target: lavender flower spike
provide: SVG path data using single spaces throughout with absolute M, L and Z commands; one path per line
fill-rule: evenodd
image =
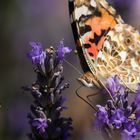
M 69 87 L 69 84 L 68 84 L 64 82 L 63 71 L 63 64 L 62 62 L 66 52 L 67 53 L 71 51 L 68 47 L 64 47 L 63 41 L 61 41 L 59 46 L 57 50 L 56 50 L 52 47 L 46 49 L 46 51 L 43 51 L 41 45 L 34 42 L 30 43 L 33 49 L 29 52 L 28 56 L 32 61 L 34 65 L 35 63 L 34 71 L 36 74 L 37 79 L 36 80 L 31 86 L 23 87 L 23 89 L 30 92 L 34 100 L 34 101 L 31 105 L 31 110 L 29 114 L 28 113 L 28 118 L 31 129 L 31 133 L 28 134 L 30 140 L 67 140 L 70 136 L 72 129 L 72 119 L 69 117 L 63 117 L 61 113 L 66 107 L 64 106 L 64 102 L 65 100 L 62 94 L 65 89 Z
M 46 56 L 45 52 L 42 50 L 42 47 L 40 43 L 32 42 L 30 42 L 30 44 L 32 48 L 32 50 L 27 54 L 28 58 L 32 61 L 33 64 L 40 64 L 40 65 L 44 63 L 44 60 Z
M 60 42 L 57 48 L 57 53 L 58 59 L 62 60 L 67 52 L 68 53 L 69 53 L 73 50 L 71 48 L 67 47 L 64 46 L 64 44 L 63 40 L 61 41 Z
M 121 83 L 118 78 L 116 76 L 108 78 L 107 85 L 108 88 L 112 94 L 115 99 L 114 101 L 110 100 L 107 100 L 107 102 L 105 106 L 97 105 L 98 110 L 95 115 L 96 115 L 95 123 L 93 124 L 98 124 L 99 127 L 107 137 L 107 139 L 114 139 L 113 134 L 114 136 L 114 132 L 112 131 L 118 130 L 115 132 L 120 132 L 121 136 L 121 140 L 131 140 L 140 139 L 139 135 L 138 135 L 140 132 L 140 85 L 138 85 L 138 87 L 136 91 L 134 92 L 136 93 L 135 97 L 130 96 L 131 91 L 128 88 L 121 84 Z M 134 100 L 131 102 L 129 102 L 130 98 L 130 97 Z

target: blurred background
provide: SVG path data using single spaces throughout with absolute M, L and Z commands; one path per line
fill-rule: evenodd
M 32 68 L 31 62 L 27 59 L 26 54 L 30 49 L 29 42 L 32 41 L 37 41 L 41 42 L 44 48 L 51 46 L 56 47 L 60 40 L 64 39 L 65 45 L 70 47 L 74 49 L 75 47 L 72 33 L 69 19 L 68 4 L 68 0 L 2 0 L 0 2 L 0 101 L 3 107 L 0 110 L 0 140 L 28 140 L 26 135 L 30 130 L 26 116 L 29 111 L 30 105 L 32 98 L 28 94 L 23 94 L 21 90 L 21 86 L 26 85 L 30 85 L 35 79 L 35 75 Z M 68 108 L 64 115 L 73 117 L 74 123 L 74 131 L 71 140 L 103 140 L 102 136 L 95 131 L 92 127 L 93 114 L 93 110 L 85 103 L 78 98 L 75 94 L 75 90 L 79 87 L 79 83 L 75 80 L 81 75 L 66 63 L 64 65 L 65 76 L 65 80 L 71 85 L 69 89 L 65 91 L 65 95 L 67 98 L 66 104 Z M 140 0 L 109 0 L 114 6 L 117 10 L 122 16 L 125 21 L 140 30 Z M 81 71 L 79 61 L 73 50 L 73 52 L 65 57 L 70 62 Z M 81 94 L 86 95 L 92 93 L 92 90 L 84 88 L 81 92 Z M 100 97 L 99 96 L 93 99 L 99 101 Z

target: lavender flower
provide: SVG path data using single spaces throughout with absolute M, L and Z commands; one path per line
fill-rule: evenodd
M 113 97 L 117 94 L 120 89 L 120 84 L 117 76 L 113 76 L 113 77 L 108 78 L 107 82 L 107 86 L 111 93 Z
M 107 86 L 109 90 L 114 98 L 114 101 L 110 100 L 108 100 L 106 105 L 105 106 L 97 105 L 98 110 L 96 114 L 95 113 L 96 119 L 95 123 L 100 122 L 99 125 L 102 130 L 104 129 L 109 138 L 110 137 L 113 130 L 120 130 L 122 138 L 120 139 L 125 140 L 134 140 L 137 136 L 140 131 L 140 85 L 136 91 L 136 94 L 134 98 L 134 100 L 130 105 L 128 101 L 129 93 L 131 93 L 131 92 L 128 88 L 123 86 L 120 82 L 118 78 L 119 77 L 113 76 L 115 77 L 110 77 L 107 81 Z
M 60 42 L 57 49 L 57 53 L 58 59 L 62 60 L 65 56 L 66 53 L 69 53 L 73 50 L 68 47 L 65 47 L 64 44 L 63 40 L 61 41 Z
M 119 108 L 119 109 L 114 110 L 110 110 L 112 111 L 111 114 L 112 114 L 110 120 L 113 125 L 118 129 L 122 127 L 123 122 L 125 122 L 126 118 L 124 115 L 124 111 L 123 110 Z
M 72 120 L 70 117 L 66 118 L 61 116 L 61 111 L 62 111 L 67 108 L 64 105 L 65 99 L 62 95 L 63 90 L 64 90 L 69 87 L 69 84 L 65 83 L 63 83 L 64 77 L 62 76 L 63 72 L 63 59 L 66 53 L 70 52 L 71 49 L 67 48 L 69 47 L 64 47 L 64 45 L 62 41 L 59 48 L 56 50 L 52 47 L 46 49 L 46 51 L 43 51 L 41 46 L 40 44 L 32 43 L 33 48 L 31 52 L 29 52 L 29 58 L 34 62 L 32 63 L 36 65 L 34 69 L 37 75 L 37 80 L 33 83 L 31 87 L 30 86 L 26 87 L 23 87 L 24 90 L 29 91 L 30 91 L 34 99 L 34 103 L 31 106 L 31 111 L 28 115 L 29 123 L 31 127 L 31 131 L 33 131 L 29 134 L 29 138 L 32 140 L 67 140 L 69 137 L 71 133 L 72 129 Z
M 127 134 L 128 133 L 123 132 L 121 134 L 121 140 L 133 140 L 135 139 Z
M 137 123 L 133 120 L 129 119 L 126 121 L 125 120 L 123 133 L 125 133 L 130 137 L 135 137 L 137 133 L 136 124 Z
M 104 123 L 108 124 L 109 119 L 108 118 L 108 114 L 105 108 L 106 107 L 103 107 L 99 105 L 97 105 L 98 110 L 99 110 L 96 114 L 96 116 L 98 119 L 100 123 Z
M 44 133 L 45 132 L 45 128 L 47 128 L 47 120 L 44 118 L 36 118 L 32 120 L 32 124 L 31 125 L 37 130 L 41 133 Z
M 28 58 L 32 61 L 33 64 L 40 64 L 40 65 L 44 63 L 44 61 L 46 54 L 45 53 L 42 49 L 42 47 L 40 43 L 32 42 L 30 44 L 32 48 L 32 50 L 27 54 Z

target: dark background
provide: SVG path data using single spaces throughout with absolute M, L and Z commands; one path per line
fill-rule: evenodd
M 70 47 L 74 49 L 75 47 L 70 24 L 69 20 L 68 5 L 67 0 L 1 0 L 0 3 L 0 101 L 2 105 L 0 112 L 0 140 L 27 140 L 26 134 L 30 131 L 28 123 L 26 116 L 29 111 L 29 107 L 33 99 L 28 94 L 23 94 L 20 87 L 24 85 L 30 85 L 35 79 L 35 75 L 33 72 L 31 62 L 27 59 L 26 54 L 30 49 L 29 42 L 32 41 L 37 41 L 41 42 L 44 48 L 51 46 L 56 47 L 60 40 L 64 39 L 65 44 Z M 70 88 L 64 92 L 67 99 L 67 105 L 69 109 L 63 115 L 71 116 L 74 120 L 74 131 L 73 135 L 72 140 L 101 140 L 100 135 L 96 136 L 97 132 L 92 129 L 93 110 L 86 104 L 78 98 L 75 94 L 75 90 L 79 87 L 79 83 L 75 80 L 81 75 L 68 65 L 69 64 L 64 63 L 65 78 L 70 84 Z M 140 0 L 110 0 L 116 8 L 126 22 L 140 29 Z M 81 71 L 78 58 L 73 51 L 71 54 L 67 55 L 66 59 L 70 62 Z M 92 91 L 85 88 L 82 91 L 83 94 L 92 93 Z M 95 100 L 99 98 L 96 96 Z

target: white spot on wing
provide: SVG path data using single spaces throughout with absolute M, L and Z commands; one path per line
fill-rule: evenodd
M 91 0 L 90 4 L 92 5 L 90 6 L 96 7 L 96 3 L 95 0 Z
M 115 28 L 117 32 L 122 32 L 123 30 L 123 26 L 120 26 L 123 24 L 119 24 L 119 25 L 115 27 L 117 28 Z
M 119 53 L 119 57 L 120 56 L 122 61 L 124 62 L 125 61 L 127 56 L 127 52 L 126 51 L 122 51 Z
M 110 42 L 107 40 L 105 40 L 103 47 L 104 48 L 105 48 L 105 46 L 110 53 L 110 47 L 111 49 Z
M 89 11 L 88 7 L 84 5 L 80 6 L 82 7 L 76 7 L 75 10 L 75 17 L 78 21 L 79 19 L 82 15 L 86 15 L 84 16 L 92 14 L 91 11 Z
M 88 32 L 81 36 L 81 39 L 83 40 L 84 44 L 86 42 L 84 42 L 86 37 L 91 35 L 91 31 Z
M 106 59 L 101 50 L 98 54 L 97 59 L 99 58 L 106 62 Z

